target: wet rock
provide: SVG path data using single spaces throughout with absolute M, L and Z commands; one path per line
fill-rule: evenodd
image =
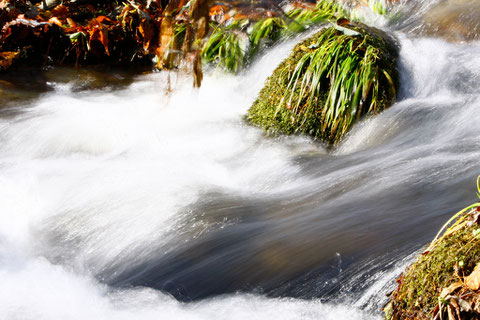
M 479 212 L 480 203 L 476 203 L 465 210 L 457 217 L 456 221 L 449 221 L 454 224 L 440 237 L 432 242 L 429 246 L 405 272 L 397 279 L 398 287 L 390 296 L 390 300 L 384 309 L 386 320 L 400 319 L 479 319 L 480 294 L 479 290 L 480 284 L 480 229 L 475 217 Z
M 440 2 L 427 12 L 423 18 L 424 27 L 423 28 L 426 35 L 433 36 L 439 36 L 451 41 L 468 41 L 475 40 L 480 38 L 480 2 L 476 0 L 445 0 Z

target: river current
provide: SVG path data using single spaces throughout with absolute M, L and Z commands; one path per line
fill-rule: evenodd
M 14 83 L 2 81 L 3 106 L 0 110 L 0 319 L 380 319 L 385 296 L 396 285 L 394 280 L 418 250 L 428 242 L 448 218 L 459 209 L 475 201 L 475 185 L 480 155 L 480 112 L 480 42 L 455 43 L 413 32 L 411 18 L 393 22 L 380 19 L 372 22 L 395 36 L 400 47 L 399 67 L 402 85 L 398 102 L 378 116 L 361 121 L 338 147 L 331 150 L 306 137 L 266 137 L 262 130 L 247 125 L 243 118 L 266 79 L 299 39 L 291 39 L 270 49 L 241 75 L 231 76 L 209 71 L 200 89 L 193 89 L 189 77 L 167 72 L 127 75 L 113 70 L 98 87 L 93 73 L 59 69 L 47 71 L 40 79 L 27 75 Z M 428 3 L 418 10 L 428 10 Z

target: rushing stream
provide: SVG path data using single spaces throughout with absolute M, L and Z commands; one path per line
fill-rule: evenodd
M 456 43 L 415 34 L 411 18 L 390 24 L 390 32 L 399 40 L 402 85 L 399 102 L 375 118 L 362 121 L 339 147 L 331 150 L 305 137 L 266 137 L 261 130 L 247 125 L 242 118 L 271 72 L 299 39 L 292 39 L 265 52 L 259 60 L 240 76 L 228 76 L 213 72 L 208 73 L 200 90 L 192 89 L 190 78 L 164 72 L 134 76 L 112 71 L 102 88 L 95 88 L 96 75 L 85 71 L 77 75 L 71 70 L 54 69 L 39 76 L 28 75 L 16 80 L 16 86 L 3 80 L 0 113 L 0 319 L 377 319 L 396 276 L 419 248 L 426 244 L 451 214 L 475 200 L 475 181 L 479 171 L 480 147 L 480 112 L 480 42 Z

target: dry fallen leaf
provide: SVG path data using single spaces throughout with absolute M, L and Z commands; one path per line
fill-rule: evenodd
M 63 26 L 63 24 L 57 17 L 53 17 L 49 19 L 48 22 L 54 24 L 55 24 L 61 27 Z
M 19 54 L 19 52 L 0 52 L 0 70 L 5 70 L 9 68 L 12 64 L 14 60 Z
M 341 18 L 337 20 L 337 25 L 342 26 L 348 25 L 351 24 L 350 20 L 349 20 L 345 18 Z
M 474 290 L 478 290 L 480 287 L 480 264 L 477 264 L 476 266 L 470 275 L 465 278 L 465 284 L 469 289 Z
M 52 15 L 59 18 L 63 18 L 67 17 L 70 13 L 68 8 L 63 4 L 59 4 L 51 11 Z
M 446 288 L 443 289 L 440 296 L 443 298 L 444 298 L 456 291 L 459 288 L 463 286 L 464 285 L 460 282 L 456 282 L 450 285 Z
M 452 309 L 454 308 L 450 305 L 448 305 L 447 308 L 448 319 L 451 320 L 456 320 L 455 314 Z
M 462 312 L 470 312 L 472 311 L 472 307 L 470 303 L 462 299 L 458 299 L 458 303 Z
M 71 18 L 67 18 L 66 20 L 69 26 L 69 27 L 74 28 L 78 27 L 77 26 L 77 23 L 72 19 Z
M 97 21 L 102 24 L 114 24 L 117 22 L 105 16 L 101 15 L 97 17 L 96 20 Z
M 460 320 L 461 320 L 460 309 L 460 308 L 458 304 L 456 299 L 452 299 L 451 301 L 451 305 L 453 308 L 455 312 L 456 318 Z M 458 300 L 458 297 L 457 298 Z
M 145 52 L 149 51 L 150 44 L 155 35 L 155 31 L 154 27 L 153 20 L 144 18 L 140 22 L 138 29 L 143 39 L 143 47 Z
M 173 21 L 171 17 L 167 16 L 162 19 L 160 28 L 159 39 L 159 45 L 156 49 L 156 55 L 158 58 L 157 68 L 163 68 L 171 64 L 174 58 L 174 54 L 166 54 L 172 51 L 168 49 L 175 45 L 173 35 Z
M 196 51 L 194 56 L 193 63 L 193 71 L 194 83 L 194 87 L 195 87 L 199 88 L 203 79 L 203 74 L 202 69 L 200 52 L 198 51 Z
M 96 20 L 92 20 L 89 25 L 90 28 L 89 33 L 90 37 L 89 42 L 89 46 L 92 47 L 92 42 L 95 41 L 99 41 L 104 47 L 106 55 L 110 55 L 108 47 L 108 30 L 106 26 Z

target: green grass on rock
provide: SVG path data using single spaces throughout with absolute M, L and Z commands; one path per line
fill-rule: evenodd
M 392 39 L 379 30 L 358 23 L 352 24 L 344 21 L 343 26 L 334 26 L 325 29 L 296 45 L 289 57 L 281 63 L 269 78 L 248 113 L 247 120 L 253 124 L 262 127 L 270 134 L 305 134 L 332 144 L 341 140 L 357 120 L 366 115 L 374 115 L 391 105 L 395 99 L 398 86 L 398 73 L 396 67 L 397 50 Z

